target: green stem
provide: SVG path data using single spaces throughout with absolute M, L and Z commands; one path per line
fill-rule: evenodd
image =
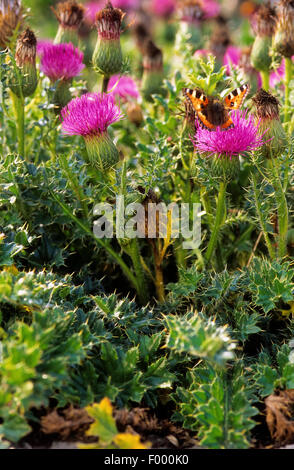
M 216 246 L 220 228 L 222 224 L 223 219 L 226 209 L 225 199 L 227 183 L 223 181 L 220 184 L 219 193 L 217 203 L 216 214 L 214 223 L 214 227 L 210 239 L 205 255 L 205 260 L 209 263 L 214 253 Z
M 278 255 L 280 259 L 287 255 L 287 246 L 288 222 L 288 207 L 285 192 L 282 185 L 281 180 L 279 176 L 281 172 L 278 163 L 277 158 L 272 157 L 271 164 L 272 162 L 273 176 L 273 182 L 275 190 L 275 196 L 277 205 L 278 219 L 279 234 L 278 239 Z
M 262 86 L 265 91 L 269 91 L 269 79 L 270 77 L 268 69 L 267 71 L 262 71 L 260 72 L 262 80 Z
M 148 302 L 146 284 L 143 268 L 140 257 L 140 253 L 138 241 L 137 239 L 132 239 L 127 251 L 132 260 L 132 262 L 136 277 L 138 286 L 137 291 L 139 299 L 142 304 L 146 304 Z
M 18 146 L 18 153 L 24 158 L 26 158 L 25 151 L 25 143 L 24 128 L 25 122 L 24 103 L 24 99 L 23 97 L 19 97 L 13 93 L 12 92 L 12 97 L 15 110 L 16 114 L 16 124 L 17 128 Z
M 59 154 L 58 156 L 60 165 L 66 176 L 72 188 L 72 189 L 80 203 L 83 213 L 84 218 L 88 221 L 89 219 L 89 215 L 88 208 L 86 202 L 86 198 L 80 185 L 78 179 L 74 173 L 72 171 L 69 164 L 67 156 L 63 154 Z
M 289 112 L 290 114 L 290 98 L 289 100 L 290 94 L 290 87 L 289 85 L 291 80 L 292 72 L 292 62 L 291 58 L 286 57 L 285 60 L 285 120 L 286 124 L 289 121 L 290 117 Z
M 269 238 L 265 223 L 263 219 L 261 204 L 259 200 L 259 196 L 256 177 L 254 173 L 252 171 L 252 176 L 253 188 L 254 192 L 255 206 L 257 213 L 261 229 L 263 233 L 270 257 L 273 259 L 275 258 L 275 255 L 273 247 Z
M 109 77 L 103 76 L 102 89 L 102 93 L 107 93 L 109 81 L 110 79 Z
M 211 230 L 214 225 L 214 223 L 212 215 L 211 205 L 210 201 L 209 196 L 205 187 L 201 187 L 200 192 L 200 196 L 203 207 L 206 213 L 207 221 L 208 225 Z

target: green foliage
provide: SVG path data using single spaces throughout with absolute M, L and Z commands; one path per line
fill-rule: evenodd
M 168 327 L 169 333 L 166 346 L 181 353 L 185 353 L 195 357 L 199 357 L 221 365 L 227 361 L 234 358 L 233 352 L 235 345 L 229 336 L 226 327 L 218 327 L 213 320 L 205 320 L 197 313 L 192 313 L 182 317 L 167 317 L 166 322 Z
M 284 344 L 281 348 L 276 348 L 275 357 L 275 361 L 272 363 L 271 357 L 268 353 L 262 352 L 259 356 L 256 365 L 256 371 L 254 375 L 254 379 L 256 383 L 256 386 L 261 397 L 265 397 L 271 394 L 278 389 L 294 389 L 294 365 L 293 358 L 291 355 L 291 351 L 290 347 Z
M 256 305 L 261 306 L 265 313 L 267 313 L 275 308 L 279 301 L 283 301 L 285 303 L 292 301 L 294 298 L 293 294 L 294 282 L 293 284 L 294 269 L 290 267 L 290 263 L 288 262 L 281 264 L 277 262 L 270 263 L 266 260 L 260 260 L 256 259 L 253 264 L 249 274 L 250 283 L 249 288 L 253 295 Z
M 257 409 L 250 405 L 254 399 L 251 388 L 247 384 L 247 379 L 243 372 L 243 363 L 238 363 L 231 369 L 226 370 L 205 366 L 197 366 L 187 374 L 187 385 L 183 387 L 178 387 L 176 392 L 173 396 L 174 401 L 179 404 L 173 419 L 183 421 L 183 427 L 196 431 L 202 445 L 209 448 L 218 449 L 222 448 L 231 449 L 247 448 L 249 444 L 248 438 L 249 432 L 255 424 L 251 418 L 257 414 Z

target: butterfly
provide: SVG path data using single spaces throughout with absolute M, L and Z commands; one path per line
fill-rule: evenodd
M 250 88 L 248 84 L 244 84 L 227 95 L 223 101 L 211 96 L 206 96 L 204 92 L 201 89 L 197 88 L 193 90 L 186 88 L 183 91 L 197 116 L 198 116 L 199 124 L 203 127 L 209 130 L 215 130 L 218 125 L 225 130 L 232 128 L 234 125 L 229 113 L 232 110 L 237 110 L 243 103 Z

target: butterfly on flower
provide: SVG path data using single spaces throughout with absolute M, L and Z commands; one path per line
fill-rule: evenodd
M 224 130 L 234 127 L 232 119 L 230 116 L 229 112 L 233 110 L 237 110 L 243 103 L 250 88 L 248 84 L 244 84 L 227 95 L 223 101 L 211 96 L 207 96 L 201 89 L 197 88 L 193 90 L 186 88 L 183 91 L 198 119 L 200 126 L 209 130 L 214 130 L 219 126 Z

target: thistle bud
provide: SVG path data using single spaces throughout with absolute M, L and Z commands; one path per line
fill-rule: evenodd
M 277 6 L 278 19 L 275 33 L 273 41 L 273 46 L 274 50 L 283 56 L 289 58 L 294 54 L 294 0 L 280 0 Z
M 118 150 L 111 139 L 108 133 L 106 131 L 104 134 L 98 135 L 93 136 L 93 135 L 85 137 L 85 143 L 89 160 L 91 166 L 95 167 L 101 171 L 103 171 L 113 167 L 119 162 L 119 154 Z
M 58 3 L 55 10 L 52 6 L 51 8 L 57 19 L 59 24 L 59 26 L 54 42 L 56 44 L 65 43 L 70 42 L 77 46 L 78 44 L 78 31 L 81 25 L 84 15 L 84 7 L 80 4 L 75 1 L 70 0 L 68 1 Z
M 123 61 L 121 46 L 120 41 L 121 26 L 124 14 L 121 10 L 112 6 L 111 2 L 108 2 L 104 9 L 97 13 L 96 18 L 96 23 L 98 34 L 97 41 L 93 56 L 93 63 L 94 69 L 108 79 L 112 75 L 119 73 L 122 69 Z
M 280 153 L 287 146 L 287 138 L 279 116 L 279 108 L 280 104 L 278 100 L 271 94 L 260 88 L 252 99 L 255 106 L 255 113 L 257 120 L 259 123 L 259 132 L 262 134 L 266 133 L 267 140 L 261 149 L 262 155 L 266 158 L 274 157 L 276 153 Z
M 155 45 L 151 39 L 149 39 L 146 44 L 145 53 L 143 57 L 143 70 L 144 68 L 142 83 L 142 93 L 144 97 L 147 101 L 151 102 L 153 101 L 152 96 L 154 94 L 164 94 L 164 90 L 162 86 L 163 82 L 164 73 L 163 72 L 163 58 L 162 51 Z
M 9 46 L 9 44 L 14 32 L 19 24 L 21 24 L 22 20 L 22 8 L 20 0 L 2 0 L 0 3 L 0 49 L 4 49 Z
M 36 89 L 38 81 L 36 67 L 36 51 L 37 41 L 34 33 L 28 27 L 21 35 L 17 41 L 15 59 L 18 70 L 17 76 L 12 78 L 10 85 L 11 90 L 18 96 L 28 97 L 32 95 Z
M 240 161 L 239 156 L 232 158 L 225 154 L 218 156 L 216 155 L 212 157 L 211 164 L 211 172 L 212 176 L 221 178 L 223 181 L 227 181 L 233 180 L 237 178 L 240 172 Z
M 253 16 L 252 23 L 252 28 L 256 36 L 252 49 L 251 54 L 251 63 L 253 67 L 257 70 L 262 72 L 265 71 L 265 72 L 269 70 L 271 63 L 270 50 L 272 43 L 272 36 L 273 36 L 276 24 L 276 13 L 274 8 L 268 3 L 261 6 Z
M 136 44 L 142 55 L 144 55 L 147 42 L 151 37 L 150 32 L 147 28 L 144 23 L 138 23 L 133 27 L 133 32 Z

